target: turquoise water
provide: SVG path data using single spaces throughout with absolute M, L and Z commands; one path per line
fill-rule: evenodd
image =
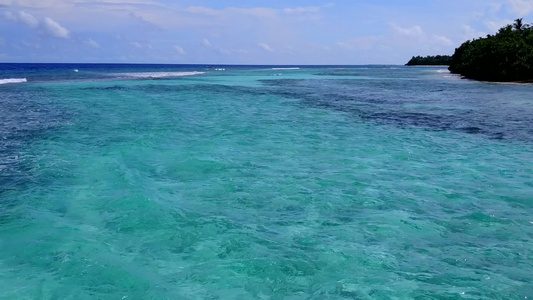
M 223 72 L 196 66 L 10 66 L 3 65 L 0 78 L 26 78 L 26 83 L 0 84 L 0 299 L 525 299 L 533 297 L 533 86 L 487 84 L 459 79 L 438 68 L 356 67 L 304 67 L 294 70 L 274 70 L 270 67 L 224 67 Z M 163 72 L 203 72 L 167 75 Z

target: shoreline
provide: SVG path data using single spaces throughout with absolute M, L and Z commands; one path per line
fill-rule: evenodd
M 497 81 L 483 81 L 477 80 L 475 81 L 477 81 L 490 84 L 507 85 L 517 85 L 532 86 L 533 84 L 533 80 L 529 81 L 511 81 L 507 82 Z M 475 80 L 476 79 L 469 79 L 471 80 Z M 467 79 L 469 78 L 464 78 Z
M 495 81 L 481 80 L 465 77 L 459 74 L 453 73 L 451 71 L 451 74 L 455 74 L 461 76 L 461 79 L 463 79 L 475 81 L 483 83 L 491 84 L 508 85 L 533 85 L 533 80 L 515 81 Z
M 449 67 L 449 65 L 403 65 L 406 67 Z
M 450 74 L 454 74 L 460 76 L 462 80 L 463 79 L 475 81 L 483 83 L 491 84 L 510 85 L 533 85 L 533 79 L 524 80 L 512 81 L 497 81 L 483 80 L 471 78 L 462 75 L 458 73 L 455 73 L 450 71 Z

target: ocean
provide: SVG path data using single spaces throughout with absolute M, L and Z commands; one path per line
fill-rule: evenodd
M 487 84 L 459 78 L 442 67 L 363 66 L 245 66 L 71 64 L 0 64 L 0 299 L 524 299 L 533 298 L 533 85 Z

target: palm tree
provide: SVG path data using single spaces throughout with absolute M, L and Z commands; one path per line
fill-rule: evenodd
M 519 30 L 517 31 L 521 31 L 523 28 L 524 24 L 523 23 L 523 19 L 521 18 L 517 18 L 519 19 L 516 19 L 514 24 L 513 25 L 514 29 Z

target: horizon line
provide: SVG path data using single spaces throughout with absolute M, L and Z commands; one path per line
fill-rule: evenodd
M 87 64 L 85 65 L 94 64 L 123 65 L 169 65 L 192 66 L 405 66 L 405 64 L 386 64 L 378 63 L 356 64 L 248 64 L 212 63 L 161 63 L 139 62 L 0 62 L 0 64 Z

